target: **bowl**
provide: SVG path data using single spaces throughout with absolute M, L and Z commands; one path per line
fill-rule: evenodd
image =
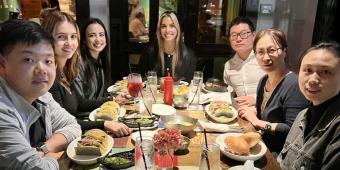
M 182 134 L 186 134 L 192 131 L 196 125 L 197 121 L 197 119 L 192 118 L 188 116 L 176 114 L 171 115 L 161 116 L 160 118 L 164 124 L 165 127 L 168 128 L 175 128 L 180 129 Z
M 216 78 L 209 78 L 206 82 L 204 88 L 209 91 L 218 92 L 227 92 L 228 90 L 228 85 Z

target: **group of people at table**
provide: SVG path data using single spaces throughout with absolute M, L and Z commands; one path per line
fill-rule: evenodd
M 126 125 L 113 121 L 82 121 L 82 117 L 105 102 L 114 99 L 105 92 L 110 82 L 109 73 L 105 73 L 108 54 L 108 37 L 106 29 L 100 19 L 91 19 L 85 23 L 80 31 L 74 19 L 67 14 L 59 11 L 53 11 L 43 19 L 40 25 L 30 21 L 18 20 L 9 20 L 0 24 L 0 160 L 0 169 L 58 169 L 58 159 L 69 143 L 81 135 L 82 131 L 94 128 L 104 129 L 116 137 L 131 135 L 131 131 Z M 256 33 L 253 24 L 248 18 L 237 17 L 230 24 L 228 34 L 231 46 L 236 53 L 225 65 L 224 81 L 235 89 L 239 117 L 248 120 L 257 130 L 263 130 L 262 139 L 277 159 L 282 169 L 334 169 L 340 165 L 340 107 L 336 105 L 340 102 L 340 45 L 334 42 L 322 42 L 309 48 L 300 56 L 298 74 L 292 73 L 286 63 L 288 46 L 285 35 L 282 31 L 273 28 L 262 30 Z M 184 45 L 178 20 L 174 12 L 165 12 L 161 16 L 157 25 L 157 41 L 145 50 L 141 57 L 140 71 L 142 75 L 149 70 L 155 70 L 161 78 L 168 72 L 177 80 L 190 81 L 196 68 L 196 58 L 193 51 Z

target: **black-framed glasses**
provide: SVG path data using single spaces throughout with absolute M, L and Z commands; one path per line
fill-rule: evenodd
M 236 40 L 238 37 L 239 35 L 241 39 L 247 39 L 249 36 L 251 32 L 252 31 L 243 31 L 239 33 L 233 33 L 230 35 L 230 39 L 232 40 Z
M 268 49 L 264 49 L 256 50 L 255 53 L 256 57 L 262 57 L 266 54 L 268 54 L 270 56 L 277 55 L 278 50 L 283 48 L 266 48 Z

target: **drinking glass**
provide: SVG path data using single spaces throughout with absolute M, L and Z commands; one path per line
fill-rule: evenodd
M 128 76 L 128 82 L 127 86 L 129 94 L 134 97 L 139 97 L 142 89 L 143 88 L 141 75 L 138 73 L 130 73 Z
M 144 97 L 140 100 L 139 105 L 139 111 L 141 114 L 150 116 L 152 113 L 152 104 L 155 103 L 155 97 L 150 91 L 146 89 L 147 90 L 143 90 L 143 94 L 142 97 Z
M 188 109 L 191 110 L 195 110 L 200 109 L 199 100 L 202 86 L 203 82 L 203 72 L 199 71 L 195 71 L 194 74 L 193 79 L 190 84 L 189 100 L 189 104 Z
M 150 89 L 154 96 L 155 94 L 156 96 L 157 90 L 157 73 L 154 71 L 148 71 L 147 74 L 147 82 Z
M 206 170 L 210 169 L 211 170 L 219 170 L 221 169 L 220 164 L 220 149 L 218 144 L 216 143 L 212 143 L 214 144 L 208 144 L 208 149 L 205 144 L 202 144 L 201 147 L 201 154 L 199 166 L 199 170 Z
M 135 143 L 135 169 L 138 170 L 153 170 L 154 164 L 154 144 L 152 140 L 150 139 L 143 139 L 142 142 L 140 137 L 137 137 Z

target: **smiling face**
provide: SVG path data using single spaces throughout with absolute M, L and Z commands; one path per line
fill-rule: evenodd
M 99 24 L 97 23 L 93 23 L 95 24 L 90 24 L 86 29 L 86 44 L 89 50 L 93 57 L 98 57 L 99 53 L 105 48 L 106 44 L 106 40 L 105 31 L 103 27 Z
M 51 45 L 46 42 L 41 42 L 35 45 L 20 44 L 16 44 L 13 50 L 3 56 L 0 55 L 1 58 L 0 71 L 2 77 L 18 94 L 23 96 L 30 104 L 40 96 L 44 94 L 49 90 L 52 85 L 54 81 L 56 72 L 56 68 L 53 49 Z
M 162 37 L 164 41 L 175 41 L 178 34 L 178 31 L 174 23 L 170 17 L 166 16 L 165 17 L 164 16 L 160 25 L 160 31 L 161 37 Z
M 280 68 L 284 68 L 285 66 L 284 58 L 285 52 L 281 49 L 282 47 L 274 41 L 274 40 L 270 35 L 266 34 L 257 41 L 255 52 L 256 52 L 256 58 L 258 63 L 263 70 L 268 73 Z
M 237 53 L 246 53 L 251 51 L 253 47 L 254 35 L 254 34 L 249 27 L 249 25 L 244 23 L 240 23 L 240 24 L 232 26 L 230 29 L 230 43 L 233 50 Z M 240 34 L 244 34 L 247 35 L 243 38 L 241 38 Z M 236 35 L 236 39 L 232 38 Z
M 73 24 L 67 21 L 64 21 L 57 25 L 56 25 L 55 29 L 53 32 L 53 36 L 55 41 L 54 46 L 55 46 L 55 50 L 56 60 L 66 60 L 72 58 L 73 54 L 74 54 L 78 47 L 79 42 L 78 41 L 78 36 L 76 28 Z
M 340 58 L 329 51 L 324 49 L 320 49 L 316 50 L 313 50 L 306 54 L 302 60 L 300 69 L 299 74 L 299 85 L 300 89 L 306 98 L 311 101 L 314 105 L 318 105 L 324 102 L 338 94 L 340 90 Z

